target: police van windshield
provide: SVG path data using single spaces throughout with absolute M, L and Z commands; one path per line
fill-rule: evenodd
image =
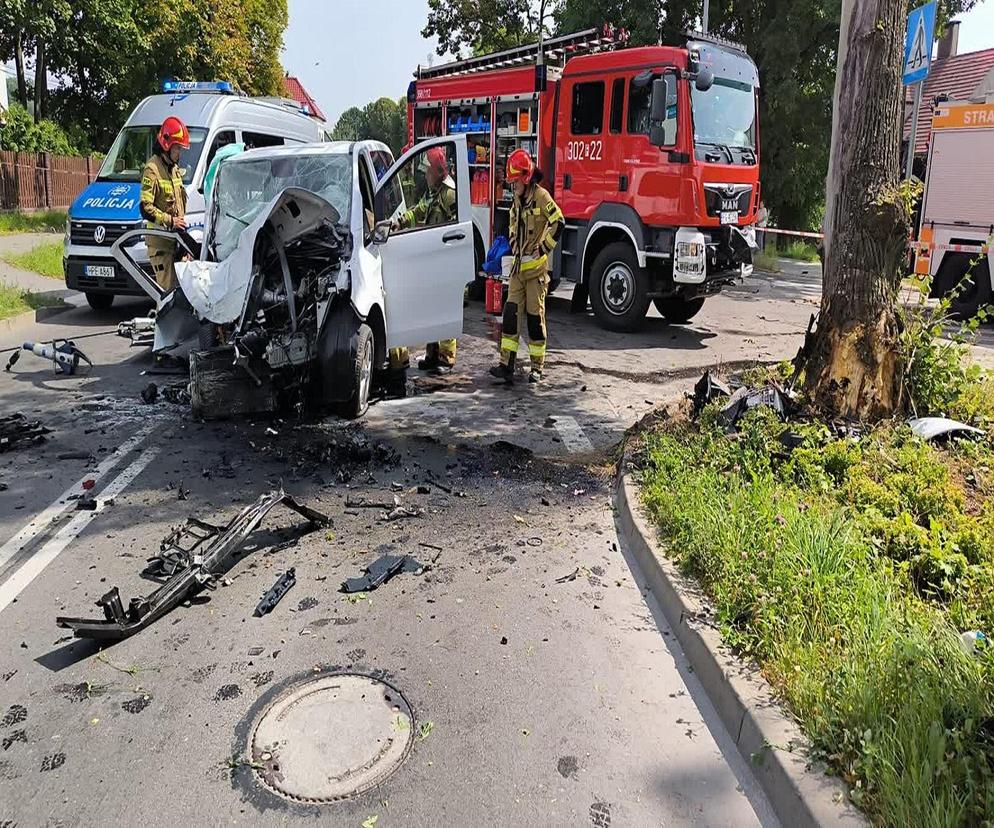
M 122 130 L 109 151 L 98 174 L 98 180 L 140 182 L 143 167 L 152 154 L 155 140 L 158 133 L 158 126 L 130 126 Z M 181 153 L 179 164 L 184 170 L 183 182 L 190 185 L 205 144 L 208 130 L 201 128 L 190 128 L 190 147 Z
M 712 86 L 703 93 L 691 84 L 695 143 L 755 150 L 755 99 L 753 86 L 742 81 L 716 77 Z
M 261 158 L 254 160 L 247 156 L 223 163 L 219 169 L 210 207 L 212 216 L 210 246 L 217 261 L 223 261 L 233 250 L 242 231 L 254 221 L 260 211 L 284 190 L 291 187 L 307 190 L 320 196 L 334 207 L 343 221 L 348 222 L 351 211 L 352 189 L 352 157 L 348 154 L 319 153 Z

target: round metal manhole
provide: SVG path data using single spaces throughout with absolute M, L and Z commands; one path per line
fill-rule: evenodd
M 363 793 L 383 782 L 405 760 L 413 740 L 414 717 L 411 707 L 398 690 L 383 682 L 360 674 L 336 674 L 317 677 L 289 687 L 265 709 L 254 728 L 251 741 L 252 760 L 257 778 L 273 792 L 296 801 L 319 803 L 336 801 Z

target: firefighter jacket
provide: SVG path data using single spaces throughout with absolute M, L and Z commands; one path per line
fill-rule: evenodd
M 510 212 L 510 244 L 515 257 L 521 262 L 520 269 L 523 274 L 529 271 L 547 267 L 549 254 L 554 250 L 565 223 L 564 215 L 547 190 L 537 184 L 532 184 L 525 192 L 522 198 L 514 197 Z M 534 257 L 530 259 L 524 259 L 528 256 Z
M 456 195 L 455 182 L 447 176 L 434 190 L 429 189 L 415 207 L 401 216 L 398 223 L 401 228 L 405 229 L 417 226 L 436 226 L 453 221 L 456 217 Z
M 158 151 L 148 161 L 143 169 L 140 198 L 140 210 L 148 228 L 171 229 L 171 218 L 185 216 L 186 208 L 186 191 L 182 180 L 184 171 L 177 165 L 170 165 Z

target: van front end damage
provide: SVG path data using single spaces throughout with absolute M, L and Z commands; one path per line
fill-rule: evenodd
M 227 216 L 244 225 L 231 252 L 219 262 L 204 258 L 176 263 L 178 288 L 158 295 L 153 352 L 189 360 L 191 375 L 190 391 L 194 416 L 205 419 L 272 412 L 285 405 L 303 405 L 314 379 L 321 340 L 332 307 L 340 301 L 348 302 L 350 285 L 347 264 L 352 254 L 352 239 L 335 208 L 321 197 L 302 189 L 288 187 L 250 220 Z M 140 270 L 125 248 L 130 240 L 151 231 L 136 231 L 121 238 L 113 247 L 114 256 L 129 272 Z M 207 245 L 207 256 L 217 251 L 217 245 Z

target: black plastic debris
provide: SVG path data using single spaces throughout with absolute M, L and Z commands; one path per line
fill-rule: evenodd
M 295 568 L 289 567 L 280 577 L 272 587 L 264 593 L 254 612 L 254 617 L 260 617 L 267 614 L 272 611 L 279 602 L 296 583 Z
M 774 385 L 769 385 L 756 389 L 745 387 L 736 390 L 718 416 L 718 423 L 729 428 L 735 425 L 747 411 L 757 408 L 766 407 L 772 408 L 781 419 L 786 419 L 793 407 L 790 397 L 781 389 Z
M 162 396 L 165 401 L 172 404 L 185 406 L 191 404 L 191 399 L 188 384 L 184 382 L 168 385 L 162 389 Z
M 0 418 L 0 453 L 12 450 L 23 444 L 32 443 L 37 444 L 43 442 L 46 434 L 51 433 L 51 429 L 43 426 L 39 420 L 28 420 L 21 414 L 15 414 Z
M 563 584 L 572 581 L 576 580 L 579 575 L 580 571 L 578 566 L 574 571 L 566 575 L 556 579 L 556 584 Z
M 150 383 L 140 392 L 140 396 L 144 404 L 154 404 L 157 400 L 159 391 L 156 383 Z
M 368 592 L 374 590 L 399 573 L 405 573 L 422 574 L 430 569 L 430 565 L 421 563 L 411 555 L 400 555 L 384 554 L 363 571 L 367 573 L 362 577 L 348 579 L 342 583 L 340 591 L 346 593 Z
M 938 417 L 926 417 L 909 420 L 908 424 L 914 434 L 925 441 L 947 439 L 953 436 L 978 438 L 984 436 L 985 431 L 948 418 Z
M 692 401 L 693 416 L 697 417 L 708 404 L 719 398 L 729 398 L 732 394 L 730 387 L 715 376 L 711 371 L 706 371 L 695 386 Z

